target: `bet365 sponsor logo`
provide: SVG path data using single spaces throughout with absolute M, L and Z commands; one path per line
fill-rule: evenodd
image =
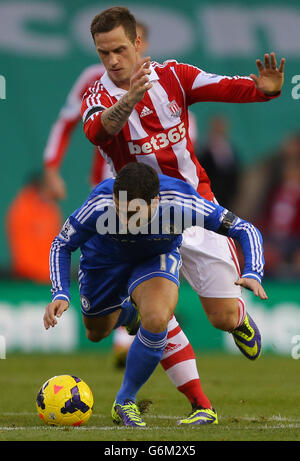
M 186 129 L 183 121 L 178 125 L 165 132 L 158 133 L 150 138 L 145 142 L 141 143 L 137 141 L 128 143 L 130 154 L 150 154 L 157 150 L 164 149 L 171 144 L 176 144 L 185 138 L 186 134 Z
M 6 80 L 4 76 L 0 75 L 0 99 L 5 100 L 6 98 Z

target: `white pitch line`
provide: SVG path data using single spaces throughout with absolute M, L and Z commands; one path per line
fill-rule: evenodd
M 0 431 L 21 431 L 32 430 L 36 431 L 38 430 L 43 431 L 47 430 L 49 431 L 58 430 L 56 431 L 64 430 L 65 432 L 66 427 L 70 427 L 70 430 L 89 430 L 87 429 L 96 430 L 119 430 L 126 429 L 126 427 L 114 428 L 116 427 L 106 426 L 102 427 L 96 426 L 77 427 L 67 426 L 61 427 L 51 426 L 24 426 L 14 427 L 4 426 L 0 426 Z
M 73 431 L 87 431 L 91 430 L 104 431 L 108 431 L 112 430 L 115 431 L 130 430 L 134 430 L 134 428 L 121 426 L 122 427 L 110 426 L 79 426 L 81 427 L 65 426 L 61 427 L 57 426 L 23 426 L 15 427 L 17 426 L 12 427 L 8 426 L 0 426 L 0 431 L 22 431 L 31 430 L 38 431 L 36 430 L 45 431 L 64 431 L 68 428 Z M 152 430 L 154 429 L 170 431 L 175 429 L 172 427 L 162 427 L 154 426 L 147 428 Z
M 2 412 L 4 413 L 0 413 L 0 417 L 3 416 L 37 416 L 37 413 L 31 412 Z M 173 416 L 161 415 L 146 415 L 147 418 L 158 419 L 181 419 L 183 418 L 182 414 L 181 416 L 177 416 L 171 415 Z M 93 414 L 92 413 L 91 418 L 98 418 L 102 419 L 107 417 L 109 415 L 97 414 Z
M 266 425 L 238 426 L 233 427 L 223 426 L 219 427 L 220 431 L 223 430 L 262 430 L 291 429 L 300 429 L 300 424 L 290 424 L 286 425 L 282 424 L 280 425 L 272 425 L 274 426 Z M 0 426 L 0 431 L 29 431 L 27 430 L 42 431 L 65 430 L 67 427 L 27 426 L 12 427 L 8 426 Z M 134 430 L 134 428 L 121 427 L 103 426 L 88 426 L 74 427 L 70 426 L 70 429 L 74 431 L 90 431 L 88 430 L 107 431 Z M 150 427 L 144 430 L 152 430 L 173 431 L 176 427 L 179 431 L 183 428 L 177 426 L 171 427 L 154 426 Z M 195 430 L 199 430 L 199 426 L 189 427 L 189 429 Z
M 237 423 L 241 421 L 252 421 L 255 423 L 266 423 L 275 421 L 280 422 L 285 422 L 300 423 L 300 418 L 285 417 L 280 415 L 274 415 L 266 417 L 265 422 L 262 415 L 262 417 L 249 416 L 245 415 L 246 416 L 236 416 L 238 417 L 230 416 L 226 417 L 222 416 L 219 417 L 219 420 L 231 422 L 236 422 L 231 420 L 237 419 Z M 148 419 L 161 419 L 178 420 L 183 418 L 183 416 L 165 415 L 152 415 L 147 413 L 143 416 Z M 31 412 L 4 412 L 0 413 L 0 417 L 3 416 L 37 416 L 37 413 Z M 98 414 L 93 413 L 90 418 L 97 418 L 102 419 L 107 418 L 108 415 Z

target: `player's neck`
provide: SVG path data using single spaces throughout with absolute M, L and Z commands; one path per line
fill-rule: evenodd
M 118 87 L 124 90 L 128 91 L 130 87 L 130 83 L 125 83 L 123 84 L 124 83 L 117 85 Z
M 128 80 L 122 82 L 118 81 L 118 82 L 113 80 L 111 77 L 110 77 L 112 81 L 118 88 L 128 91 L 130 87 L 130 80 L 126 81 Z

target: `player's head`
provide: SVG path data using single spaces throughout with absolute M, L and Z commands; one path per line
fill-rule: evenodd
M 153 168 L 143 163 L 130 163 L 121 169 L 115 179 L 113 191 L 116 210 L 119 217 L 123 224 L 127 224 L 129 219 L 134 215 L 138 213 L 139 215 L 139 226 L 147 222 L 148 222 L 158 205 L 159 201 L 159 187 L 160 187 L 158 174 Z
M 133 68 L 137 61 L 142 45 L 141 36 L 137 34 L 137 26 L 135 18 L 126 7 L 112 7 L 96 15 L 91 24 L 91 33 L 93 37 L 98 54 L 108 73 L 112 81 L 118 86 L 123 87 L 128 84 Z

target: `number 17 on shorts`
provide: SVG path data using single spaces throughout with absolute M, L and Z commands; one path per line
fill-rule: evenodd
M 179 284 L 179 270 L 181 266 L 182 263 L 180 254 L 178 250 L 178 249 L 175 250 L 169 253 L 163 254 L 160 255 L 160 271 L 164 272 L 168 278 L 172 279 L 172 277 L 174 277 L 178 280 L 177 284 Z
M 131 279 L 129 280 L 128 291 L 130 296 L 136 286 L 145 281 L 155 277 L 163 277 L 168 279 L 174 282 L 179 287 L 179 270 L 181 266 L 181 256 L 177 248 L 168 253 L 162 254 L 144 262 L 144 263 L 136 267 L 131 275 Z

